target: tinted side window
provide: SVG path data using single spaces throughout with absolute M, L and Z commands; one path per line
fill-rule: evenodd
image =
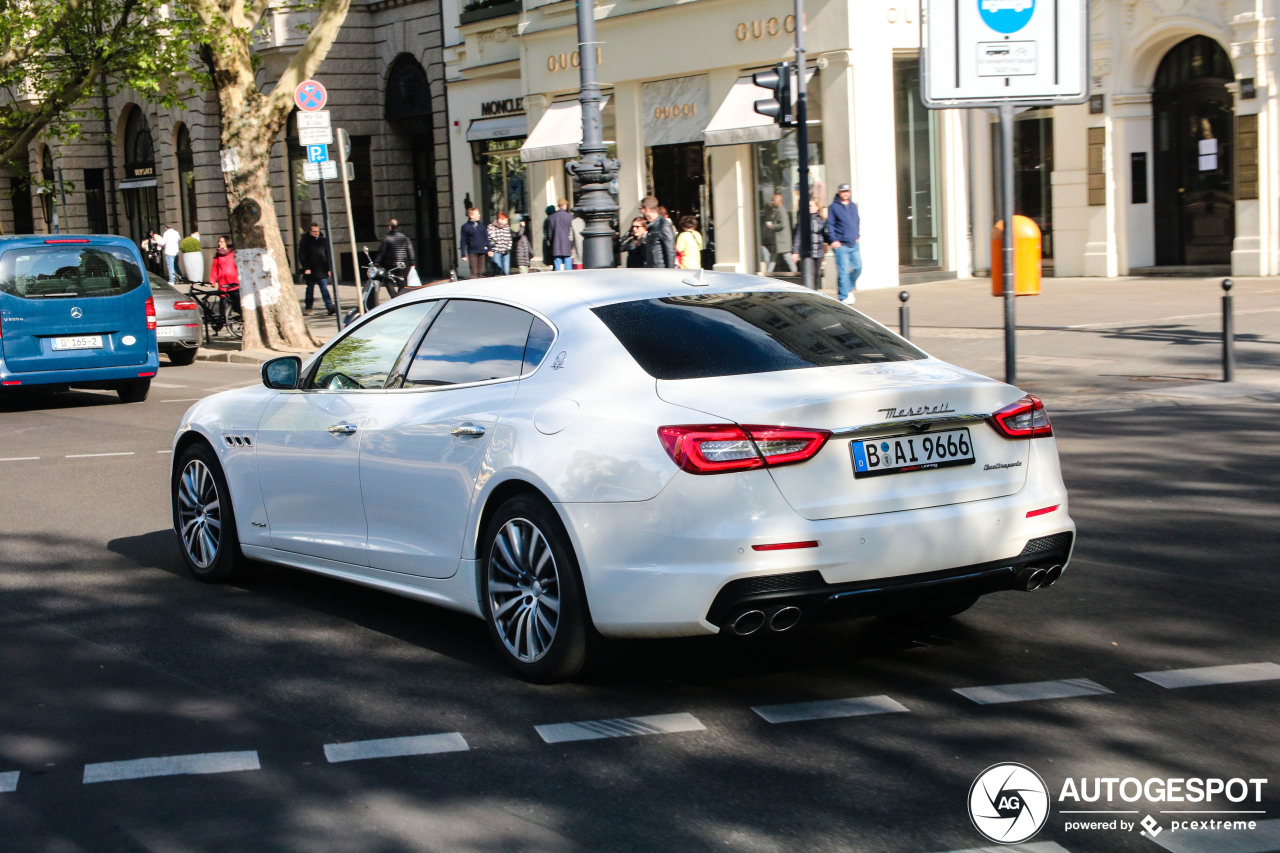
M 528 373 L 535 369 L 544 357 L 554 338 L 554 330 L 542 320 L 535 318 L 525 347 L 522 373 Z
M 924 353 L 840 303 L 819 294 L 798 292 L 763 292 L 694 295 L 619 303 L 593 309 L 643 369 L 656 379 L 682 379 L 760 373 L 803 368 L 924 359 Z
M 535 319 L 531 314 L 510 306 L 481 301 L 451 300 L 445 306 L 430 327 L 407 372 L 406 384 L 440 386 L 516 377 L 521 374 L 531 326 Z
M 437 304 L 431 301 L 414 303 L 378 316 L 354 329 L 326 351 L 316 370 L 312 387 L 339 390 L 383 388 L 389 376 L 422 320 Z
M 0 259 L 0 291 L 27 299 L 104 297 L 127 293 L 142 284 L 144 276 L 128 249 L 112 246 L 77 244 L 64 244 L 29 247 L 7 251 Z

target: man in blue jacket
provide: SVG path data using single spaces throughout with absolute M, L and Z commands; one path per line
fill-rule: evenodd
M 857 205 L 851 201 L 851 185 L 842 182 L 837 189 L 837 193 L 828 210 L 827 228 L 829 242 L 835 256 L 837 272 L 838 298 L 847 305 L 855 302 L 854 288 L 862 269 L 859 244 L 860 234 L 860 220 Z

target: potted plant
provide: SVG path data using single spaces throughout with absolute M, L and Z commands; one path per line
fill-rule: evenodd
M 197 282 L 203 281 L 204 273 L 204 258 L 198 238 L 188 236 L 181 240 L 179 246 L 183 268 L 188 280 Z

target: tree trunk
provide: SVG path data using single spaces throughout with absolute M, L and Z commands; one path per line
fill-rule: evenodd
M 233 1 L 193 0 L 188 4 L 195 8 L 211 35 L 206 44 L 221 112 L 221 144 L 239 162 L 235 169 L 224 173 L 232 233 L 241 288 L 241 301 L 244 318 L 243 349 L 311 349 L 319 344 L 309 333 L 303 320 L 277 218 L 270 182 L 270 151 L 287 120 L 297 84 L 315 72 L 331 47 L 346 16 L 350 0 L 324 0 L 307 40 L 280 77 L 271 93 L 263 94 L 255 80 L 249 39 L 268 3 L 256 0 L 244 21 Z

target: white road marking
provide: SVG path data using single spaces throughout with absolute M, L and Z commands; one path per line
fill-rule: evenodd
M 1089 679 L 1080 678 L 1040 682 L 959 688 L 954 691 L 980 705 L 1109 694 L 1113 691 Z
M 866 697 L 759 706 L 751 709 L 766 721 L 774 724 L 823 719 L 831 719 L 888 713 L 908 713 L 909 709 L 887 696 L 881 695 Z
M 18 771 L 0 773 L 0 793 L 12 792 L 16 790 L 20 774 Z
M 157 382 L 153 380 L 151 384 L 152 387 L 163 388 L 185 388 L 190 386 L 182 384 L 167 383 Z
M 464 751 L 469 751 L 469 745 L 460 733 L 453 733 L 403 737 L 324 745 L 324 750 L 327 760 L 332 763 L 377 758 L 420 755 Z
M 40 459 L 40 457 L 36 457 L 20 457 L 0 458 L 0 462 L 32 461 L 36 461 Z
M 74 458 L 116 457 L 119 456 L 131 456 L 136 454 L 133 452 L 111 452 L 108 453 L 74 454 L 69 454 L 64 457 L 69 459 Z
M 88 784 L 113 781 L 164 776 L 208 774 L 261 769 L 257 750 L 185 755 L 91 764 L 85 766 L 83 783 Z
M 155 452 L 158 454 L 170 454 L 174 451 L 170 450 L 159 450 Z
M 1215 318 L 1221 317 L 1221 311 L 1216 312 L 1179 315 L 1122 323 L 1113 321 L 1072 325 L 1064 327 L 1068 329 L 1107 328 L 1119 329 L 1137 327 L 1157 323 L 1177 320 Z M 1280 312 L 1280 308 L 1275 307 L 1247 310 L 1236 310 L 1233 313 L 1235 317 L 1257 314 Z
M 205 398 L 184 398 L 182 399 L 169 399 L 160 401 L 164 403 L 177 402 L 196 402 L 201 400 Z
M 1280 849 L 1280 820 L 1259 821 L 1255 830 L 1208 830 L 1164 831 L 1152 839 L 1156 844 L 1173 853 L 1271 853 Z
M 534 727 L 545 742 L 550 743 L 672 733 L 705 730 L 705 726 L 688 712 L 638 717 L 542 725 Z
M 1137 673 L 1138 676 L 1166 688 L 1176 688 L 1280 679 L 1280 665 L 1269 662 L 1241 664 Z
M 950 851 L 947 853 L 1006 853 L 1010 850 L 1022 851 L 1022 853 L 1068 853 L 1070 852 L 1055 842 L 1037 842 L 1029 844 L 1013 845 L 998 845 Z

